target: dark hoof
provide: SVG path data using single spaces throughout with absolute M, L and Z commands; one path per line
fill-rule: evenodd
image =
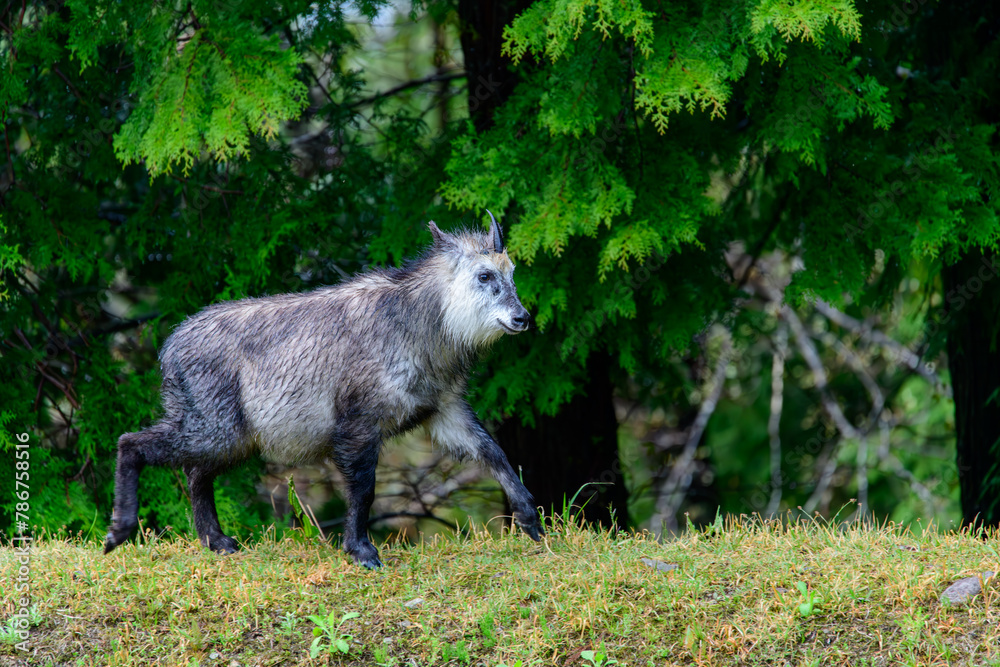
M 209 537 L 201 540 L 203 545 L 213 551 L 220 554 L 231 554 L 239 551 L 239 544 L 232 538 L 225 535 L 220 535 L 215 537 Z
M 345 551 L 359 564 L 368 569 L 377 569 L 382 567 L 382 563 L 379 559 L 377 549 L 369 542 L 364 542 L 344 547 Z
M 124 527 L 115 528 L 113 525 L 106 536 L 104 547 L 104 553 L 107 554 L 109 553 L 118 546 L 126 541 L 132 532 L 132 528 L 122 528 Z
M 382 563 L 378 557 L 374 557 L 366 560 L 355 560 L 361 565 L 367 569 L 374 570 L 383 567 Z
M 515 513 L 514 520 L 528 536 L 535 541 L 539 542 L 545 534 L 538 516 L 537 512 L 532 511 L 530 514 L 518 512 Z

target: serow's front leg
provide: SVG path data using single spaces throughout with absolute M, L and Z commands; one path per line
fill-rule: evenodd
M 347 487 L 348 507 L 343 536 L 343 549 L 359 564 L 371 570 L 382 566 L 377 550 L 367 534 L 368 517 L 374 498 L 376 468 L 382 441 L 374 437 L 356 437 L 350 439 L 346 439 L 335 446 L 333 457 L 346 482 Z
M 427 422 L 431 437 L 435 444 L 460 458 L 471 458 L 481 463 L 500 484 L 507 497 L 513 513 L 514 520 L 534 541 L 539 541 L 544 534 L 533 496 L 519 480 L 501 448 L 489 434 L 466 401 L 456 400 L 442 406 L 439 412 Z

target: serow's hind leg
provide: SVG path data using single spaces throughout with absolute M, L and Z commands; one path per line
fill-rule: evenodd
M 137 491 L 140 474 L 146 463 L 142 448 L 144 441 L 149 439 L 148 433 L 125 433 L 119 438 L 116 469 L 115 495 L 112 522 L 105 540 L 104 552 L 109 553 L 117 546 L 126 541 L 138 524 L 138 506 Z
M 187 477 L 191 499 L 195 525 L 200 541 L 203 546 L 219 553 L 233 553 L 239 550 L 238 544 L 233 538 L 224 534 L 219 523 L 215 502 L 214 487 L 214 480 L 217 473 L 216 469 L 203 466 L 191 465 L 183 467 Z
M 373 438 L 345 443 L 338 443 L 333 457 L 346 482 L 347 487 L 348 507 L 343 539 L 343 549 L 358 563 L 369 569 L 374 569 L 382 566 L 377 549 L 370 540 L 367 533 L 368 516 L 374 499 L 375 474 L 381 443 L 377 438 Z

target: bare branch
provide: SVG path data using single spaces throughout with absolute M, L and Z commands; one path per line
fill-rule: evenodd
M 434 83 L 448 82 L 457 79 L 466 78 L 466 73 L 461 72 L 459 73 L 436 74 L 420 79 L 412 80 L 399 85 L 384 92 L 348 104 L 345 108 L 352 109 L 374 103 L 378 101 L 395 95 L 401 92 L 411 89 Z
M 774 336 L 775 348 L 772 357 L 771 390 L 770 411 L 768 425 L 770 452 L 771 484 L 771 494 L 766 511 L 766 516 L 775 516 L 779 510 L 782 493 L 780 422 L 783 408 L 783 389 L 784 361 L 787 354 L 787 327 L 780 324 Z
M 841 441 L 832 441 L 825 449 L 826 458 L 818 481 L 816 487 L 808 500 L 802 508 L 807 514 L 811 514 L 816 508 L 822 500 L 832 480 L 832 478 L 837 466 L 837 451 Z
M 839 339 L 835 339 L 835 346 L 855 372 L 868 393 L 872 401 L 872 408 L 869 418 L 870 424 L 877 424 L 885 404 L 885 398 L 881 389 L 870 374 L 859 356 Z
M 881 416 L 885 403 L 885 398 L 881 389 L 868 372 L 858 355 L 840 340 L 836 339 L 835 346 L 855 372 L 871 397 L 872 403 L 872 408 L 869 419 L 870 424 L 861 437 L 858 446 L 857 459 L 858 517 L 862 518 L 867 515 L 869 506 L 868 491 L 868 453 L 869 449 L 868 434 L 873 425 L 877 424 L 881 426 L 883 422 Z
M 817 300 L 815 306 L 817 310 L 838 325 L 859 335 L 861 339 L 881 346 L 891 352 L 893 358 L 920 375 L 933 384 L 936 390 L 950 397 L 951 393 L 951 388 L 945 385 L 939 376 L 924 363 L 918 355 L 903 345 L 868 325 L 840 311 L 822 300 Z
M 711 381 L 710 390 L 702 402 L 695 420 L 689 429 L 683 451 L 673 467 L 666 481 L 661 487 L 655 505 L 656 509 L 652 521 L 654 529 L 666 522 L 668 530 L 677 531 L 676 513 L 691 482 L 690 471 L 691 464 L 706 426 L 718 403 L 725 381 L 725 372 L 731 358 L 733 346 L 732 337 L 729 331 L 725 330 L 722 346 Z
M 795 336 L 797 346 L 804 359 L 812 372 L 815 385 L 820 394 L 821 401 L 825 410 L 843 436 L 855 438 L 861 436 L 860 432 L 847 420 L 839 405 L 831 396 L 828 390 L 828 377 L 810 336 L 796 313 L 787 305 L 783 305 L 780 311 L 780 315 L 790 326 Z

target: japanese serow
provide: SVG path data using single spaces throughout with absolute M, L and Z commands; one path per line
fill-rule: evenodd
M 137 524 L 137 488 L 141 470 L 148 465 L 182 468 L 187 476 L 197 532 L 203 546 L 225 554 L 237 550 L 237 542 L 222 532 L 216 512 L 213 480 L 221 472 L 256 455 L 271 462 L 295 466 L 332 458 L 346 481 L 348 505 L 342 548 L 360 564 L 373 569 L 382 564 L 365 528 L 374 494 L 376 464 L 384 440 L 425 424 L 434 443 L 457 457 L 478 460 L 498 481 L 509 499 L 515 521 L 537 542 L 543 533 L 533 498 L 464 398 L 468 371 L 479 353 L 504 334 L 516 334 L 528 328 L 529 316 L 518 297 L 499 225 L 493 220 L 489 232 L 462 231 L 449 235 L 430 222 L 433 244 L 425 254 L 401 268 L 369 271 L 341 284 L 305 293 L 246 299 L 212 305 L 181 323 L 165 342 L 160 352 L 164 417 L 149 428 L 119 437 L 114 512 L 105 543 L 106 554 L 127 539 Z

